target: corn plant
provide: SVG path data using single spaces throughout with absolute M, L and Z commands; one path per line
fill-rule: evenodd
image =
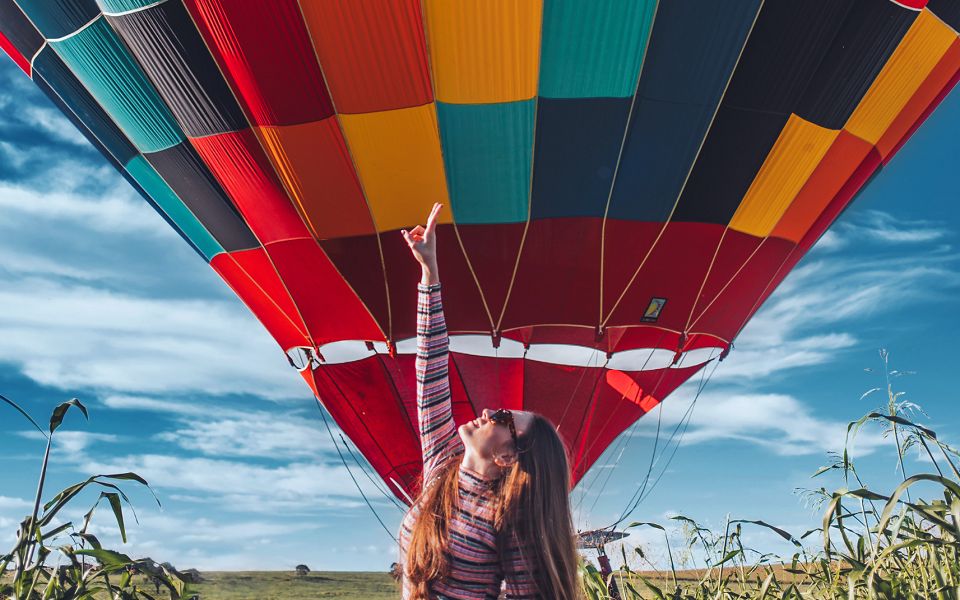
M 630 567 L 624 550 L 622 567 L 609 576 L 617 582 L 621 600 L 652 598 L 664 600 L 822 600 L 960 600 L 960 472 L 957 467 L 959 451 L 939 439 L 935 431 L 914 422 L 912 416 L 923 411 L 894 390 L 893 380 L 908 373 L 889 369 L 889 355 L 882 351 L 884 385 L 868 391 L 861 399 L 884 392 L 884 405 L 848 425 L 843 452 L 832 455 L 832 462 L 813 473 L 814 478 L 833 471 L 841 476 L 845 486 L 831 493 L 824 488 L 804 492 L 823 511 L 822 526 L 797 537 L 760 520 L 727 519 L 723 533 L 715 533 L 684 516 L 673 517 L 684 525 L 688 549 L 695 546 L 707 562 L 700 568 L 678 574 L 666 529 L 657 523 L 637 522 L 629 527 L 651 527 L 664 532 L 670 569 L 667 573 L 641 572 Z M 872 491 L 862 480 L 849 450 L 859 431 L 868 423 L 878 424 L 896 451 L 896 465 L 902 481 L 889 495 Z M 797 550 L 788 561 L 743 546 L 740 532 L 744 526 L 767 528 L 792 543 Z M 590 564 L 580 566 L 585 596 L 590 600 L 611 599 L 609 584 Z M 929 461 L 933 472 L 908 474 L 904 460 L 909 450 L 916 450 Z M 808 551 L 801 540 L 821 538 L 820 550 Z M 919 496 L 921 491 L 932 494 L 928 500 Z
M 185 592 L 185 585 L 176 574 L 148 559 L 133 559 L 126 555 L 103 547 L 96 536 L 87 531 L 97 507 L 105 500 L 111 510 L 124 543 L 126 539 L 122 502 L 126 503 L 137 518 L 129 499 L 122 489 L 114 482 L 137 482 L 153 493 L 146 480 L 132 472 L 94 475 L 57 493 L 53 498 L 41 505 L 54 434 L 69 409 L 76 408 L 88 419 L 88 410 L 76 397 L 62 403 L 52 411 L 48 427 L 45 431 L 28 413 L 12 400 L 0 395 L 1 400 L 24 416 L 47 440 L 41 467 L 32 512 L 22 520 L 16 534 L 16 542 L 10 551 L 0 556 L 0 600 L 94 600 L 100 598 L 115 600 L 156 599 L 134 583 L 133 573 L 143 572 L 165 588 L 171 600 L 180 600 Z M 58 514 L 87 488 L 101 490 L 97 500 L 85 515 L 79 529 L 71 522 L 59 522 Z M 51 543 L 65 534 L 71 542 L 51 547 Z M 48 564 L 54 557 L 67 559 L 65 564 Z M 12 578 L 5 577 L 12 570 Z

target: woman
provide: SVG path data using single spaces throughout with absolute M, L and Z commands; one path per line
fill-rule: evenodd
M 400 231 L 421 267 L 417 321 L 418 349 L 416 363 L 418 413 L 423 456 L 423 484 L 421 494 L 403 520 L 400 535 L 400 564 L 403 569 L 403 599 L 408 600 L 460 599 L 497 599 L 504 583 L 507 599 L 574 600 L 580 598 L 575 543 L 568 497 L 569 471 L 565 449 L 553 424 L 533 412 L 484 409 L 479 417 L 456 428 L 452 416 L 448 366 L 448 340 L 441 302 L 437 265 L 435 227 L 441 204 L 434 204 L 426 225 Z

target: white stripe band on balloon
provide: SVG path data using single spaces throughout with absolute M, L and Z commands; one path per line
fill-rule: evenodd
M 522 342 L 502 337 L 498 348 L 493 347 L 490 335 L 470 334 L 449 335 L 450 350 L 461 354 L 497 358 L 518 358 L 568 366 L 595 367 L 603 366 L 605 356 L 603 352 L 590 347 L 561 344 L 531 344 L 525 353 Z M 640 348 L 614 353 L 605 366 L 610 369 L 625 371 L 645 371 L 669 368 L 685 368 L 704 364 L 722 353 L 723 347 L 704 347 L 682 353 L 677 364 L 673 364 L 675 352 L 669 349 L 657 348 Z M 358 361 L 375 355 L 388 353 L 387 343 L 378 341 L 372 342 L 373 350 L 369 349 L 367 342 L 359 340 L 345 340 L 325 344 L 319 348 L 324 360 L 320 361 L 315 357 L 312 349 L 307 347 L 294 347 L 287 351 L 291 364 L 301 371 L 312 365 L 313 369 L 322 364 L 340 364 Z M 416 354 L 416 337 L 396 341 L 396 353 L 401 354 Z

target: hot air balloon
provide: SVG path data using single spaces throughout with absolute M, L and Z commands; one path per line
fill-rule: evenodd
M 422 463 L 416 427 L 414 356 L 417 267 L 397 230 L 419 224 L 435 201 L 445 204 L 438 229 L 455 417 L 460 424 L 488 406 L 535 410 L 552 419 L 567 442 L 578 480 L 616 437 L 707 364 L 724 357 L 743 326 L 825 230 L 940 102 L 960 77 L 959 0 L 123 0 L 0 0 L 0 45 L 220 276 L 263 323 L 335 420 L 397 496 L 414 495 Z

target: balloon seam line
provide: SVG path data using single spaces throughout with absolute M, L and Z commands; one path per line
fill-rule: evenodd
M 589 419 L 591 422 L 595 414 L 598 395 L 598 389 L 600 382 L 603 377 L 609 359 L 608 358 L 600 368 L 599 368 L 591 390 L 590 397 L 585 408 L 579 424 L 577 433 L 574 438 L 573 443 L 578 445 L 577 454 L 581 457 L 585 456 L 584 446 L 586 445 L 587 439 L 586 434 L 589 433 L 589 427 L 584 431 Z
M 406 424 L 413 439 L 419 441 L 421 437 L 419 429 L 419 425 L 413 423 L 407 410 L 403 403 L 402 396 L 398 387 L 383 358 L 383 354 L 376 352 L 375 357 L 381 368 L 384 376 L 389 383 L 393 391 L 393 395 L 396 406 L 400 414 L 404 416 L 403 420 Z M 452 407 L 452 390 L 450 395 Z
M 455 370 L 463 388 L 467 401 L 472 409 L 475 416 L 479 414 L 477 407 L 472 398 L 464 379 L 459 365 L 456 360 L 455 354 L 453 351 L 449 351 L 449 358 Z M 452 388 L 451 390 L 451 402 L 452 400 Z
M 702 280 L 697 293 L 693 298 L 688 316 L 683 329 L 685 333 L 691 325 L 691 321 L 695 310 L 700 301 L 705 286 L 709 279 L 723 243 L 730 228 L 728 223 L 724 228 L 713 254 L 710 262 Z M 752 253 L 744 264 L 752 258 Z M 754 251 L 759 250 L 759 245 Z
M 638 372 L 645 372 L 646 368 L 653 356 L 666 332 L 662 332 L 654 347 L 650 349 L 650 353 L 647 358 L 641 366 Z M 605 430 L 609 425 L 613 418 L 613 413 L 611 413 L 601 429 L 601 431 Z M 585 453 L 589 453 L 595 446 L 595 442 L 592 442 L 585 451 Z M 625 399 L 626 395 L 625 393 L 621 392 L 621 400 Z M 633 422 L 635 423 L 644 415 L 642 415 Z M 639 384 L 637 384 L 640 391 L 644 391 L 639 388 Z
M 256 140 L 261 152 L 271 166 L 274 176 L 282 187 L 282 182 L 276 172 L 276 168 L 269 159 L 260 139 L 254 132 L 251 119 L 245 106 L 241 101 L 211 49 L 209 43 L 197 24 L 193 14 L 184 4 L 183 6 L 184 11 L 194 27 L 194 31 L 202 43 L 207 52 L 210 59 L 216 67 L 218 72 L 247 124 L 248 129 Z M 271 266 L 277 279 L 289 298 L 303 326 L 303 331 L 307 340 L 313 347 L 317 346 L 310 329 L 297 301 L 281 275 L 273 257 L 267 248 L 272 242 L 264 243 L 259 235 L 247 224 L 252 234 L 264 249 L 264 254 Z M 215 180 L 222 184 L 219 177 L 217 177 L 211 172 Z M 289 193 L 283 188 L 288 197 L 289 202 Z M 247 222 L 246 218 L 241 214 L 245 223 Z M 160 99 L 166 102 L 160 94 Z M 224 192 L 229 195 L 225 187 Z M 159 88 L 156 89 L 159 95 Z
M 31 79 L 35 78 L 34 77 L 34 62 L 39 56 L 43 49 L 47 47 L 49 43 L 45 38 L 41 45 L 31 57 L 29 61 L 30 75 Z M 59 97 L 60 94 L 54 90 Z M 18 9 L 19 9 L 19 5 L 16 5 Z M 32 21 L 30 25 L 33 25 Z M 26 16 L 24 12 L 24 16 Z M 73 112 L 72 110 L 71 108 L 71 112 Z
M 745 38 L 737 58 L 729 75 L 723 91 L 714 109 L 711 119 L 692 162 L 689 168 L 670 212 L 653 243 L 609 312 L 602 322 L 600 327 L 605 326 L 616 310 L 623 298 L 632 286 L 636 278 L 662 237 L 667 227 L 671 222 L 690 177 L 696 166 L 703 148 L 711 132 L 718 113 L 747 46 L 749 42 L 756 24 L 765 4 L 765 0 L 760 0 L 760 4 Z
M 322 419 L 332 443 L 337 451 L 343 465 L 358 491 L 369 508 L 381 526 L 388 534 L 395 543 L 399 543 L 399 541 L 387 527 L 364 493 L 348 465 L 345 458 L 340 450 L 340 448 L 333 436 L 332 429 L 331 429 L 324 413 L 326 409 L 321 407 L 321 403 L 319 397 L 315 397 L 318 406 L 321 410 Z
M 687 326 L 690 327 L 696 326 L 699 321 L 727 289 L 737 278 L 742 271 L 770 238 L 770 236 L 765 236 L 747 258 L 707 305 L 698 314 L 696 318 Z M 690 316 L 692 317 L 696 305 L 694 305 Z
M 597 356 L 598 349 L 593 349 L 593 351 L 584 365 L 576 365 L 582 369 L 582 370 L 575 386 L 574 386 L 560 419 L 556 425 L 558 430 L 562 427 L 576 393 L 585 378 L 587 370 L 596 367 L 591 367 L 591 364 Z M 529 360 L 536 361 L 536 358 L 527 359 L 525 355 L 524 360 Z
M 362 426 L 362 430 L 373 443 L 372 447 L 376 448 L 382 456 L 385 462 L 392 466 L 394 464 L 390 459 L 390 454 L 383 448 L 378 439 L 368 427 L 366 421 L 358 411 L 355 403 L 346 401 L 342 403 L 349 407 L 352 412 Z M 317 372 L 321 372 L 328 379 L 330 383 L 336 390 L 340 397 L 346 400 L 347 396 L 343 391 L 337 381 L 321 367 L 312 370 L 311 374 L 315 379 Z M 320 402 L 319 393 L 314 397 Z M 333 421 L 337 422 L 335 417 Z
M 142 6 L 127 10 L 114 12 L 102 11 L 102 15 L 110 17 L 119 17 L 144 11 L 145 11 L 165 3 L 169 0 L 157 0 L 153 2 Z
M 323 66 L 311 31 L 306 19 L 301 0 L 296 0 L 297 7 L 304 30 L 310 41 L 310 46 L 333 110 L 337 125 L 342 137 L 355 176 L 371 220 L 377 245 L 383 279 L 387 313 L 387 327 L 386 332 L 370 309 L 331 258 L 330 263 L 340 276 L 345 285 L 349 288 L 386 340 L 392 344 L 393 331 L 392 305 L 380 231 L 368 197 L 367 192 L 343 125 L 340 113 L 337 109 L 335 100 L 329 86 Z M 318 240 L 317 244 L 327 257 L 329 257 Z
M 601 225 L 600 254 L 599 274 L 598 329 L 602 328 L 603 312 L 605 249 L 605 233 L 611 199 L 615 188 L 625 146 L 632 122 L 637 99 L 639 92 L 639 87 L 649 54 L 649 48 L 660 7 L 660 0 L 656 0 L 656 5 L 649 26 L 643 52 L 643 57 L 637 73 L 634 90 L 619 149 L 616 163 L 609 188 Z
M 536 162 L 537 119 L 539 102 L 542 61 L 544 17 L 544 8 L 541 2 L 539 42 L 537 48 L 536 92 L 531 99 L 533 103 L 533 126 L 531 138 L 530 173 L 528 184 L 527 213 L 523 232 L 517 252 L 515 261 L 510 280 L 501 310 L 495 326 L 495 331 L 499 332 L 511 297 L 527 235 L 532 218 L 532 196 Z
M 145 158 L 144 154 L 133 142 L 111 113 L 104 107 L 102 102 L 90 91 L 88 85 L 80 79 L 67 62 L 63 60 L 58 48 L 45 39 L 43 43 L 31 59 L 30 64 L 30 77 L 35 83 L 38 76 L 77 119 L 79 123 L 83 123 L 82 119 L 66 101 L 62 94 L 50 84 L 42 74 L 35 74 L 33 70 L 33 63 L 44 48 L 49 46 L 61 61 L 68 72 L 103 112 L 110 121 L 137 152 L 137 156 Z M 172 226 L 204 259 L 209 265 L 209 261 L 199 250 L 198 246 L 164 208 L 137 182 L 135 189 L 140 188 L 144 194 L 154 202 L 150 205 L 167 217 Z M 194 212 L 170 186 L 166 179 L 150 164 L 151 168 L 171 191 L 183 207 L 218 245 L 226 252 L 223 245 L 197 216 Z M 106 152 L 118 163 L 123 171 L 129 173 L 119 159 L 98 136 L 88 127 L 84 124 L 85 128 L 89 134 L 101 144 Z M 13 3 L 38 34 L 42 35 L 30 16 L 15 2 Z M 88 26 L 102 15 L 98 15 L 84 27 Z
M 64 36 L 56 38 L 47 38 L 44 36 L 47 42 L 54 43 L 64 41 L 82 32 L 104 16 L 103 13 L 98 12 L 98 14 L 90 20 L 74 31 Z
M 441 155 L 441 164 L 444 176 L 444 184 L 450 204 L 451 223 L 460 249 L 472 277 L 492 330 L 496 328 L 486 297 L 461 237 L 453 208 L 453 197 L 450 191 L 448 182 L 444 148 L 439 123 L 439 115 L 436 109 L 437 98 L 433 73 L 432 55 L 427 24 L 426 9 L 424 5 L 424 0 L 419 1 L 421 21 L 421 29 L 423 36 L 427 65 L 427 76 L 430 84 L 431 98 L 430 104 L 434 105 L 436 132 Z
M 230 252 L 224 252 L 235 265 L 269 301 L 284 318 L 296 329 L 299 334 L 303 336 L 305 340 L 309 340 L 309 337 L 305 330 L 300 327 L 279 305 L 273 298 L 241 264 L 236 259 Z M 233 290 L 233 286 L 224 278 L 224 282 Z M 234 290 L 238 297 L 246 304 L 241 295 Z M 290 349 L 283 348 L 284 352 Z

